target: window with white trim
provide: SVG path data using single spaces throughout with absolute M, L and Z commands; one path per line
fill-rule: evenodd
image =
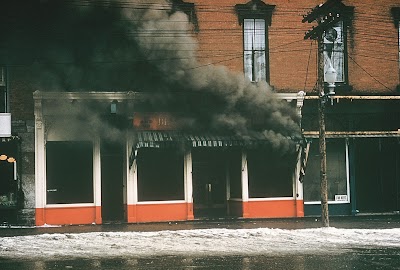
M 255 82 L 265 81 L 269 83 L 270 78 L 269 73 L 268 28 L 271 24 L 272 18 L 272 14 L 275 8 L 275 5 L 269 5 L 260 0 L 256 1 L 252 0 L 244 4 L 238 4 L 234 6 L 239 19 L 239 23 L 243 28 L 243 48 L 244 74 L 250 81 Z
M 244 41 L 244 72 L 246 77 L 251 81 L 255 82 L 262 81 L 266 81 L 266 24 L 264 19 L 244 19 L 243 25 Z
M 349 187 L 347 163 L 347 144 L 345 139 L 328 139 L 326 148 L 327 160 L 328 195 L 328 201 L 332 202 L 333 201 L 345 203 L 349 203 Z M 313 140 L 311 144 L 304 180 L 304 201 L 311 203 L 320 203 L 321 198 L 320 183 L 320 162 L 319 145 L 318 140 Z

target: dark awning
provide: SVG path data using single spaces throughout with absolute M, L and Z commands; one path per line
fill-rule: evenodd
M 140 148 L 154 148 L 175 147 L 179 143 L 182 141 L 181 137 L 178 133 L 172 132 L 158 132 L 148 131 L 145 131 L 141 132 L 137 132 L 135 135 L 135 139 L 136 143 L 133 147 L 137 149 Z
M 133 161 L 136 157 L 137 151 L 140 148 L 163 148 L 180 147 L 184 148 L 215 147 L 227 148 L 236 147 L 251 149 L 263 147 L 271 147 L 271 141 L 266 137 L 258 135 L 248 135 L 244 136 L 232 135 L 195 134 L 188 134 L 170 131 L 141 131 L 134 134 L 134 142 L 130 156 L 130 165 L 132 165 Z
M 134 149 L 144 148 L 158 148 L 182 146 L 193 148 L 194 147 L 250 147 L 255 146 L 270 145 L 269 141 L 265 138 L 254 137 L 248 136 L 244 137 L 236 135 L 222 135 L 224 136 L 217 135 L 205 134 L 197 135 L 163 131 L 143 131 L 135 133 L 135 140 Z

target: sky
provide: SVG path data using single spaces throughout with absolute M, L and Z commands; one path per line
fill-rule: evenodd
M 345 229 L 330 227 L 328 228 L 298 229 L 293 230 L 270 228 L 238 229 L 215 228 L 211 229 L 179 230 L 169 230 L 149 232 L 101 232 L 79 233 L 61 233 L 6 237 L 0 238 L 0 258 L 48 259 L 63 258 L 103 258 L 126 257 L 142 257 L 158 255 L 215 256 L 240 255 L 279 255 L 302 254 L 338 254 L 347 252 L 351 249 L 362 248 L 389 248 L 400 249 L 400 228 L 384 229 Z

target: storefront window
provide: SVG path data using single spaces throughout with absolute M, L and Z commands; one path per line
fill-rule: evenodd
M 139 201 L 155 201 L 178 200 L 184 200 L 184 179 L 183 154 L 170 148 L 166 149 L 154 148 L 143 148 L 139 150 L 137 159 L 138 175 L 138 196 Z
M 348 194 L 348 188 L 346 160 L 346 144 L 344 139 L 328 139 L 326 148 L 327 156 L 327 168 L 328 190 L 328 201 L 338 201 L 347 202 L 349 201 Z M 304 202 L 320 202 L 320 164 L 319 145 L 318 140 L 313 140 L 311 144 L 307 166 L 304 179 Z
M 17 143 L 14 141 L 10 141 L 4 138 L 0 138 L 0 209 L 4 208 L 15 207 L 17 202 L 18 183 L 17 170 Z
M 83 141 L 48 141 L 46 144 L 46 153 L 47 193 L 47 204 L 93 203 L 94 199 L 93 194 L 93 146 L 91 142 Z
M 282 155 L 278 153 L 274 153 L 270 151 L 262 150 L 253 150 L 248 152 L 247 156 L 249 189 L 249 198 L 289 197 L 293 197 L 293 174 L 295 166 L 295 155 L 293 154 Z

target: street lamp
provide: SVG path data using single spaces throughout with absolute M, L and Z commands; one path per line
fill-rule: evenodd
M 328 96 L 332 96 L 335 95 L 335 91 L 334 91 L 336 79 L 337 77 L 337 73 L 335 69 L 334 69 L 332 65 L 329 65 L 329 66 L 325 73 L 325 80 L 328 84 Z

